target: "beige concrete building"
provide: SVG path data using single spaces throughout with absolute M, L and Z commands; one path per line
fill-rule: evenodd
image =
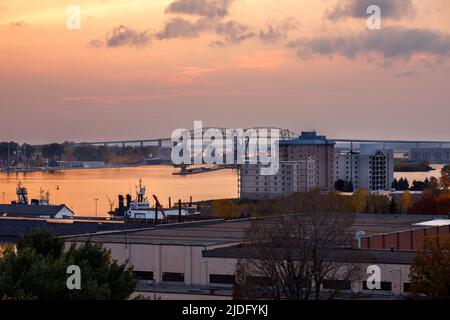
M 263 176 L 259 174 L 260 165 L 245 165 L 241 166 L 240 175 L 240 184 L 239 189 L 241 198 L 250 199 L 272 198 L 282 194 L 288 194 L 294 192 L 303 192 L 314 188 L 318 188 L 325 191 L 332 190 L 335 182 L 334 176 L 335 156 L 334 148 L 335 142 L 313 132 L 302 132 L 298 138 L 290 140 L 282 140 L 279 144 L 279 153 L 280 169 L 277 175 L 271 176 Z
M 158 226 L 146 229 L 106 232 L 97 234 L 65 237 L 66 245 L 73 243 L 83 243 L 88 239 L 94 242 L 98 242 L 111 251 L 112 256 L 120 262 L 130 261 L 140 279 L 133 296 L 140 296 L 151 299 L 231 299 L 235 277 L 236 263 L 240 258 L 249 259 L 253 257 L 244 244 L 245 233 L 252 223 L 252 219 L 228 220 L 219 219 L 207 221 Z M 430 216 L 361 214 L 356 216 L 353 226 L 349 231 L 353 234 L 363 231 L 362 249 L 350 248 L 340 250 L 333 259 L 341 262 L 360 263 L 363 268 L 375 264 L 380 267 L 382 286 L 381 291 L 366 290 L 364 282 L 370 274 L 362 273 L 360 278 L 350 283 L 340 283 L 338 279 L 330 279 L 323 289 L 326 290 L 337 284 L 346 286 L 348 295 L 370 295 L 399 296 L 409 291 L 409 269 L 415 255 L 415 251 L 402 246 L 386 249 L 390 244 L 388 234 L 408 233 L 420 228 L 435 228 L 433 223 L 430 227 L 421 225 L 429 220 Z M 386 243 L 385 248 L 379 245 Z M 365 245 L 370 241 L 371 246 Z
M 305 192 L 315 188 L 317 184 L 316 175 L 316 164 L 315 160 L 309 159 L 310 160 L 288 161 L 280 161 L 278 174 L 272 175 L 268 175 L 264 176 L 260 174 L 261 165 L 251 165 L 247 164 L 242 166 L 240 170 L 240 194 L 241 198 L 250 199 L 259 199 L 276 197 L 280 195 L 296 192 Z

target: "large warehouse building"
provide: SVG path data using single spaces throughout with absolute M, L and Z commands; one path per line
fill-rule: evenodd
M 141 280 L 138 285 L 134 296 L 138 295 L 153 299 L 231 299 L 232 295 L 236 264 L 239 258 L 248 259 L 253 256 L 244 243 L 245 234 L 252 222 L 251 218 L 242 220 L 215 220 L 159 226 L 147 229 L 105 232 L 98 234 L 65 237 L 67 245 L 84 242 L 88 239 L 102 243 L 104 247 L 110 249 L 113 257 L 123 263 L 128 260 Z M 418 241 L 412 248 L 409 241 L 400 241 L 397 246 L 392 244 L 390 240 L 383 241 L 382 239 L 390 239 L 399 233 L 423 235 L 425 228 L 429 234 L 436 232 L 436 222 L 440 226 L 439 233 L 448 234 L 450 222 L 446 219 L 429 221 L 431 216 L 407 215 L 383 215 L 363 214 L 357 216 L 350 232 L 362 235 L 359 241 L 355 241 L 355 247 L 337 251 L 335 259 L 345 262 L 347 258 L 351 264 L 355 262 L 365 265 L 377 264 L 381 268 L 383 287 L 379 292 L 367 291 L 363 284 L 365 274 L 361 279 L 345 285 L 349 294 L 381 294 L 395 296 L 400 296 L 409 292 L 409 269 L 415 255 L 415 251 Z

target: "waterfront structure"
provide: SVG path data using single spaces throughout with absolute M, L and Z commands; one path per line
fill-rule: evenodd
M 302 132 L 300 136 L 294 139 L 288 140 L 281 140 L 279 144 L 279 170 L 277 174 L 272 176 L 263 176 L 259 174 L 261 165 L 246 164 L 241 166 L 239 181 L 240 198 L 251 199 L 272 198 L 279 195 L 295 192 L 302 192 L 317 188 L 321 190 L 328 191 L 333 190 L 334 180 L 334 167 L 335 163 L 334 146 L 334 141 L 328 139 L 324 136 L 318 135 L 314 132 Z
M 426 161 L 431 164 L 450 164 L 450 148 L 411 148 L 409 160 L 416 162 Z
M 75 215 L 73 211 L 63 204 L 59 205 L 38 205 L 16 204 L 0 204 L 0 217 L 19 217 L 36 218 L 59 219 L 72 219 Z
M 62 167 L 63 168 L 102 168 L 106 166 L 105 162 L 101 161 L 58 161 L 58 166 Z
M 49 203 L 49 199 L 50 195 L 49 191 L 45 192 L 41 187 L 39 199 L 32 199 L 29 203 L 29 198 L 28 189 L 19 182 L 16 189 L 17 200 L 11 202 L 11 204 L 0 204 L 0 217 L 16 217 L 37 218 L 60 219 L 74 218 L 75 215 L 73 211 L 63 204 L 57 205 L 53 205 Z
M 389 149 L 383 149 L 376 145 L 362 145 L 359 152 L 352 151 L 346 152 L 341 151 L 336 153 L 336 180 L 342 180 L 346 182 L 351 182 L 355 190 L 361 188 L 370 191 L 390 191 L 394 175 L 394 163 L 393 150 Z

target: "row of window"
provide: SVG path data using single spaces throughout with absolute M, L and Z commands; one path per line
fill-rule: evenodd
M 351 290 L 351 281 L 345 280 L 323 280 L 323 289 L 330 290 Z M 227 284 L 231 285 L 235 283 L 235 276 L 231 275 L 211 274 L 209 279 L 211 284 Z M 261 285 L 269 283 L 268 279 L 263 277 L 256 276 L 252 277 L 247 277 L 247 281 L 253 281 Z M 380 289 L 373 289 L 380 291 L 392 291 L 392 282 L 380 282 Z M 403 283 L 403 292 L 411 292 L 411 283 Z M 370 290 L 367 286 L 367 282 L 363 280 L 363 290 Z
M 163 272 L 161 277 L 162 281 L 173 282 L 184 282 L 184 274 L 182 273 L 167 272 Z M 142 280 L 154 280 L 154 273 L 151 271 L 134 271 L 135 276 L 139 279 Z

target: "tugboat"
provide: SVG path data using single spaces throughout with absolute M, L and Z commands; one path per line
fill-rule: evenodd
M 138 187 L 136 187 L 136 198 L 133 200 L 130 194 L 126 194 L 126 205 L 124 202 L 124 195 L 118 195 L 119 205 L 115 210 L 111 210 L 109 214 L 114 217 L 119 217 L 139 219 L 155 219 L 155 212 L 158 220 L 163 220 L 172 217 L 179 216 L 180 212 L 179 208 L 163 208 L 155 194 L 153 195 L 154 201 L 154 206 L 152 206 L 146 195 L 146 187 L 142 184 L 142 180 L 140 178 Z M 190 205 L 181 208 L 181 216 L 191 216 L 201 214 L 197 210 L 196 206 Z

